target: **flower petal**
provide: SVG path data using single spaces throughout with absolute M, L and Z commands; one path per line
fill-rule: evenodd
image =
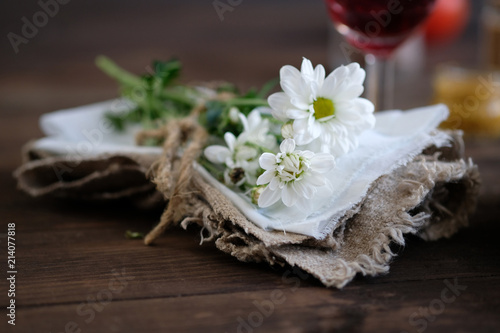
M 346 66 L 349 69 L 351 82 L 354 84 L 362 85 L 365 79 L 366 75 L 366 73 L 364 69 L 362 69 L 358 63 L 352 63 Z
M 240 112 L 238 115 L 239 118 L 241 123 L 242 123 L 244 131 L 249 131 L 249 124 L 248 119 L 245 115 Z
M 375 118 L 373 114 L 374 107 L 371 102 L 363 98 L 357 98 L 352 100 L 346 105 L 342 105 L 346 103 L 339 103 L 339 106 L 337 114 L 338 116 L 338 121 L 347 126 L 350 126 L 348 130 L 356 135 L 360 134 L 362 131 L 373 128 L 375 124 Z
M 208 147 L 204 150 L 204 154 L 207 159 L 212 163 L 221 164 L 225 163 L 226 158 L 230 157 L 231 153 L 228 148 L 223 146 L 217 145 L 213 145 Z
M 295 97 L 296 95 L 300 96 L 301 92 L 300 85 L 302 78 L 298 80 L 287 80 L 282 78 L 280 82 L 283 91 L 291 98 Z
M 353 105 L 353 107 L 357 108 L 359 111 L 365 114 L 373 114 L 374 110 L 374 104 L 370 101 L 364 98 L 357 98 L 352 101 Z
M 337 82 L 339 83 L 343 81 L 347 78 L 349 74 L 349 70 L 346 66 L 342 65 L 341 65 L 332 72 L 329 76 L 333 76 L 335 77 Z
M 302 77 L 306 79 L 307 82 L 313 86 L 312 89 L 313 93 L 317 92 L 318 88 L 322 86 L 325 76 L 325 71 L 323 65 L 318 65 L 314 69 L 311 61 L 304 57 L 301 67 L 301 71 Z
M 311 163 L 311 166 L 314 171 L 321 173 L 325 173 L 331 170 L 335 165 L 335 159 L 331 154 L 325 153 L 316 153 L 315 156 L 310 159 Z
M 281 194 L 283 203 L 288 207 L 290 207 L 294 205 L 298 199 L 298 195 L 297 194 L 290 185 L 287 185 L 283 187 Z
M 288 95 L 286 93 L 282 92 L 272 93 L 268 98 L 268 102 L 271 108 L 274 109 L 287 109 L 290 104 L 290 99 Z
M 247 125 L 249 129 L 247 130 L 253 130 L 257 128 L 258 128 L 262 121 L 263 121 L 259 110 L 258 109 L 254 109 L 248 114 L 247 119 Z
M 312 171 L 308 176 L 306 180 L 308 183 L 316 187 L 318 187 L 322 186 L 326 184 L 326 180 L 325 176 L 319 173 Z
M 280 151 L 283 153 L 292 153 L 295 149 L 295 141 L 292 139 L 286 139 L 281 143 L 280 147 Z
M 321 65 L 317 65 L 314 71 L 314 81 L 317 82 L 317 83 L 320 88 L 323 84 L 325 79 L 325 70 L 323 66 L 323 65 L 319 64 Z
M 233 133 L 229 132 L 227 132 L 224 134 L 224 138 L 229 149 L 232 153 L 234 151 L 236 140 L 236 138 Z
M 278 177 L 273 177 L 269 184 L 269 188 L 272 190 L 275 190 L 279 188 L 282 184 L 279 179 Z
M 301 76 L 301 72 L 296 68 L 290 65 L 284 65 L 280 70 L 280 79 L 283 80 L 287 80 L 294 81 L 298 82 L 300 80 Z
M 316 138 L 308 131 L 306 131 L 301 133 L 297 133 L 294 135 L 294 139 L 296 142 L 296 144 L 301 146 L 310 144 Z
M 296 107 L 300 109 L 307 109 L 312 102 L 311 88 L 309 84 L 305 79 L 301 78 L 299 82 L 285 81 L 281 80 L 281 85 L 283 90 L 290 98 L 290 103 Z
M 235 159 L 238 161 L 244 161 L 253 159 L 257 157 L 258 153 L 257 149 L 247 146 L 243 145 L 238 147 L 237 152 L 235 155 Z
M 311 80 L 314 78 L 314 71 L 313 66 L 310 60 L 304 57 L 301 65 L 301 74 L 307 78 Z
M 310 184 L 306 179 L 301 179 L 301 180 L 293 182 L 292 185 L 293 188 L 297 194 L 299 196 L 303 197 L 307 199 L 311 199 L 314 195 L 316 191 L 315 187 Z
M 313 157 L 314 157 L 315 153 L 314 152 L 307 150 L 303 150 L 301 156 L 309 160 Z
M 274 169 L 276 162 L 276 157 L 274 154 L 270 153 L 264 153 L 260 156 L 259 161 L 259 165 L 260 165 L 262 169 L 267 170 Z
M 286 116 L 291 119 L 301 119 L 306 118 L 310 116 L 310 113 L 306 111 L 294 109 L 290 109 L 286 111 Z
M 350 124 L 350 123 L 354 124 L 357 122 L 362 121 L 363 116 L 364 116 L 362 112 L 358 112 L 360 111 L 355 107 L 353 107 L 352 103 L 338 103 L 339 107 L 336 110 L 336 115 L 339 122 Z M 343 104 L 348 104 L 344 106 Z
M 300 119 L 295 119 L 293 123 L 293 131 L 296 133 L 304 133 L 308 131 L 309 125 L 309 118 L 298 118 Z
M 335 75 L 331 75 L 334 73 L 332 73 L 325 79 L 323 84 L 321 88 L 318 93 L 319 95 L 323 97 L 328 98 L 332 97 L 334 93 L 337 86 L 337 79 Z
M 262 192 L 259 197 L 258 202 L 259 207 L 263 207 L 262 208 L 270 206 L 278 201 L 280 198 L 281 191 L 279 190 L 274 190 L 276 191 L 271 190 L 268 185 Z
M 273 117 L 281 121 L 287 121 L 286 111 L 293 106 L 290 101 L 290 97 L 284 92 L 279 92 L 273 94 L 268 97 L 268 102 L 272 109 L 272 113 Z
M 261 175 L 260 175 L 256 182 L 257 185 L 264 185 L 270 183 L 273 178 L 275 175 L 275 170 L 268 170 Z

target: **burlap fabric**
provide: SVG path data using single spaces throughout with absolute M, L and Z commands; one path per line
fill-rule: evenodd
M 326 239 L 318 240 L 307 236 L 260 229 L 239 212 L 228 199 L 204 180 L 192 167 L 192 163 L 201 149 L 204 136 L 197 126 L 187 122 L 171 124 L 165 133 L 165 152 L 159 161 L 151 156 L 105 156 L 81 159 L 49 156 L 28 148 L 26 152 L 27 160 L 15 173 L 20 188 L 34 196 L 69 196 L 90 199 L 108 199 L 127 198 L 143 207 L 149 207 L 162 202 L 160 195 L 169 203 L 159 224 L 145 239 L 146 244 L 152 243 L 167 227 L 179 225 L 185 228 L 194 222 L 202 228 L 202 241 L 214 241 L 217 248 L 243 261 L 296 266 L 318 278 L 325 286 L 342 288 L 358 274 L 374 276 L 388 271 L 390 261 L 395 255 L 390 248 L 391 242 L 404 245 L 404 234 L 414 234 L 428 241 L 450 236 L 468 223 L 468 215 L 474 210 L 480 182 L 477 168 L 472 162 L 463 159 L 461 133 L 452 133 L 453 143 L 451 147 L 441 148 L 429 147 L 412 161 L 373 183 L 364 200 L 347 212 L 337 227 Z M 55 171 L 62 166 L 73 166 L 72 172 L 60 174 Z M 175 135 L 177 141 L 169 140 L 170 135 Z

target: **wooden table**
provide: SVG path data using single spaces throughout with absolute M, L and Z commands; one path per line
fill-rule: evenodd
M 395 248 L 398 254 L 387 275 L 374 278 L 358 277 L 342 290 L 324 288 L 319 282 L 298 272 L 288 275 L 291 268 L 271 268 L 265 265 L 242 263 L 218 251 L 213 244 L 199 245 L 199 229 L 171 230 L 155 246 L 147 247 L 139 240 L 127 240 L 123 235 L 127 229 L 146 232 L 158 221 L 159 212 L 136 211 L 119 203 L 99 204 L 31 198 L 17 190 L 11 173 L 20 163 L 20 149 L 23 143 L 41 136 L 37 123 L 39 115 L 54 110 L 116 97 L 116 85 L 94 68 L 93 58 L 104 53 L 135 72 L 144 72 L 151 59 L 178 55 L 185 64 L 183 81 L 227 79 L 246 89 L 276 76 L 283 64 L 299 65 L 301 56 L 307 56 L 315 63 L 326 63 L 326 18 L 321 1 L 245 1 L 225 13 L 221 22 L 211 1 L 146 1 L 140 4 L 115 0 L 76 2 L 60 5 L 59 12 L 15 53 L 6 38 L 2 39 L 0 56 L 2 72 L 0 76 L 0 233 L 6 233 L 9 223 L 16 224 L 16 327 L 7 324 L 7 284 L 4 276 L 0 289 L 1 332 L 338 332 L 500 332 L 500 249 L 499 245 L 500 185 L 498 174 L 500 166 L 500 142 L 492 140 L 468 141 L 467 152 L 479 165 L 484 181 L 477 213 L 471 220 L 471 226 L 448 239 L 428 243 L 410 236 L 404 248 Z M 35 1 L 5 4 L 2 34 L 21 31 L 23 16 L 30 18 L 41 8 Z M 452 46 L 431 52 L 429 66 L 452 55 L 462 61 L 471 63 L 475 56 L 472 40 L 466 38 Z M 427 104 L 428 81 L 420 77 L 417 82 L 423 90 L 400 91 L 400 107 Z M 7 272 L 6 238 L 0 238 L 1 270 Z M 459 284 L 456 295 L 442 302 L 443 292 L 451 284 Z M 282 298 L 275 300 L 276 290 L 282 291 Z

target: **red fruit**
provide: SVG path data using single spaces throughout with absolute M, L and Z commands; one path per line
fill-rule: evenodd
M 457 37 L 464 29 L 468 20 L 470 12 L 469 0 L 436 0 L 435 8 L 433 10 L 426 23 L 424 28 L 427 41 L 431 43 L 450 41 Z

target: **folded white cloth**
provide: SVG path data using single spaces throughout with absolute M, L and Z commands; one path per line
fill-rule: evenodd
M 363 199 L 372 183 L 380 177 L 409 162 L 425 148 L 432 145 L 439 147 L 445 146 L 449 142 L 449 138 L 444 132 L 436 131 L 437 126 L 448 117 L 448 108 L 443 105 L 436 105 L 404 111 L 388 111 L 376 113 L 376 125 L 374 129 L 363 133 L 357 149 L 337 159 L 336 166 L 327 176 L 331 187 L 326 187 L 314 197 L 308 210 L 303 210 L 277 205 L 263 209 L 257 209 L 244 194 L 236 193 L 219 182 L 200 166 L 196 166 L 197 170 L 209 183 L 217 188 L 232 201 L 237 208 L 251 221 L 262 228 L 287 231 L 308 235 L 320 239 L 326 237 L 336 226 L 343 215 Z M 122 133 L 114 132 L 104 118 L 105 112 L 120 112 L 127 109 L 127 104 L 120 99 L 51 113 L 42 116 L 40 126 L 48 137 L 38 140 L 35 144 L 34 148 L 65 156 L 77 156 L 81 158 L 108 153 L 161 154 L 161 147 L 139 147 L 134 144 L 134 135 L 141 127 L 130 126 Z
M 35 142 L 34 148 L 50 152 L 56 155 L 86 157 L 109 153 L 161 154 L 161 147 L 147 147 L 135 145 L 135 134 L 141 129 L 140 125 L 133 126 L 129 125 L 121 132 L 115 131 L 104 114 L 124 112 L 130 109 L 131 104 L 122 98 L 114 100 L 57 111 L 42 115 L 40 119 L 40 127 L 47 137 L 41 139 Z

